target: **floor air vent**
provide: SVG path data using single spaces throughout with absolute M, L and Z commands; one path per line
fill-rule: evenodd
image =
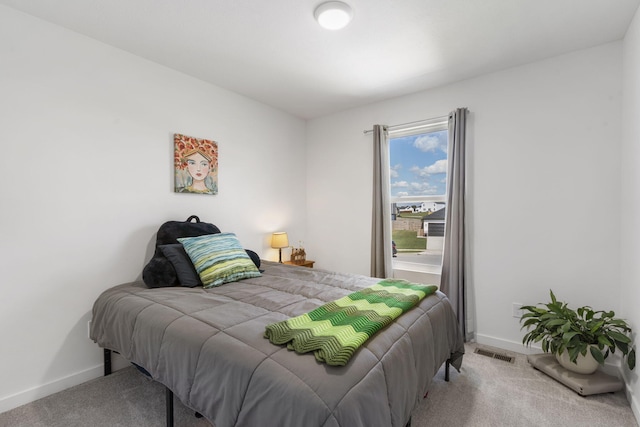
M 475 353 L 484 356 L 492 358 L 511 363 L 514 363 L 515 359 L 515 357 L 505 355 L 505 354 L 498 353 L 484 349 L 478 348 L 476 348 L 474 352 Z

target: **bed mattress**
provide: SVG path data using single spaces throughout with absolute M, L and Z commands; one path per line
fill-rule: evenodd
M 128 360 L 144 368 L 156 380 L 168 387 L 185 405 L 202 414 L 217 427 L 274 425 L 283 426 L 404 427 L 442 364 L 449 358 L 455 368 L 460 368 L 464 345 L 454 312 L 445 295 L 439 291 L 429 296 L 368 340 L 353 356 L 345 366 L 329 366 L 316 360 L 312 353 L 300 354 L 269 342 L 264 336 L 266 325 L 306 313 L 321 305 L 377 283 L 379 279 L 263 261 L 261 277 L 247 279 L 210 289 L 177 287 L 149 289 L 142 281 L 123 284 L 106 290 L 94 303 L 91 337 L 100 347 L 116 351 Z

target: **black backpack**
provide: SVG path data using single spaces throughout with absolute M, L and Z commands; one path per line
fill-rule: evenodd
M 194 237 L 211 234 L 216 234 L 221 232 L 219 228 L 213 224 L 200 221 L 199 216 L 192 215 L 185 221 L 168 221 L 161 225 L 157 233 L 156 246 L 154 255 L 144 268 L 142 276 L 145 284 L 151 288 L 177 286 L 195 287 L 202 284 L 196 271 L 190 259 L 177 239 L 185 237 Z M 257 267 L 260 268 L 260 258 L 255 252 L 245 249 L 247 253 Z
M 192 215 L 185 221 L 168 221 L 161 225 L 157 233 L 156 246 L 154 255 L 144 268 L 142 276 L 146 285 L 152 288 L 175 286 L 181 286 L 174 264 L 168 259 L 166 253 L 173 248 L 173 253 L 179 254 L 181 246 L 177 239 L 184 237 L 195 237 L 210 234 L 216 234 L 221 232 L 218 227 L 210 223 L 201 222 L 198 216 Z M 183 248 L 184 257 L 191 262 Z M 183 284 L 190 287 L 195 284 Z

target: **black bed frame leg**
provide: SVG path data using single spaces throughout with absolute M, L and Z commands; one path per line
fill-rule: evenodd
M 174 397 L 173 393 L 169 388 L 165 386 L 166 408 L 166 423 L 167 427 L 173 427 L 174 423 Z M 111 355 L 112 351 L 107 348 L 103 349 L 104 365 L 104 375 L 106 376 L 112 374 Z M 196 416 L 201 415 L 196 412 Z
M 165 386 L 166 404 L 166 423 L 167 427 L 173 427 L 174 416 L 173 393 L 169 388 Z
M 445 381 L 448 382 L 449 382 L 449 377 L 450 363 L 450 359 L 448 359 L 446 360 L 445 369 Z
M 110 375 L 112 373 L 111 358 L 111 350 L 105 348 L 103 351 L 104 363 L 104 376 Z

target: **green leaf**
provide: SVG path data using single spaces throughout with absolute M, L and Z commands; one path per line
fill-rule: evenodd
M 604 365 L 605 361 L 605 358 L 601 351 L 595 346 L 591 346 L 590 348 L 590 352 L 592 356 L 597 360 L 600 365 Z
M 604 323 L 603 321 L 600 321 L 598 322 L 590 328 L 590 332 L 593 333 L 595 332 L 602 327 Z
M 610 347 L 614 345 L 613 344 L 605 335 L 598 335 L 598 343 L 602 344 L 602 345 Z
M 629 351 L 629 347 L 627 343 L 616 341 L 615 343 L 616 345 L 620 350 L 623 354 L 627 354 Z
M 626 322 L 624 320 L 620 319 L 611 319 L 609 323 L 610 325 L 618 327 L 623 330 L 626 331 L 630 331 L 630 329 Z
M 576 360 L 578 356 L 580 353 L 580 349 L 576 347 L 574 347 L 569 349 L 569 354 L 570 360 L 571 362 L 576 363 Z
M 566 321 L 563 319 L 554 319 L 547 322 L 546 326 L 548 327 L 564 325 Z
M 609 330 L 611 331 L 608 331 L 608 335 L 615 340 L 620 342 L 629 343 L 631 342 L 631 339 L 627 336 L 619 332 L 613 330 Z
M 522 329 L 523 329 L 531 325 L 534 325 L 538 323 L 539 321 L 536 319 L 527 319 L 523 324 L 521 328 Z
M 569 343 L 569 342 L 574 336 L 579 335 L 579 332 L 573 331 L 571 332 L 567 332 L 563 334 L 563 340 L 565 343 Z
M 627 361 L 629 369 L 632 370 L 635 368 L 636 356 L 635 349 L 632 349 L 629 353 L 627 357 Z
M 547 312 L 547 310 L 542 309 L 532 306 L 523 306 L 522 305 L 521 310 L 526 311 L 528 311 L 528 313 L 523 314 L 529 317 L 538 316 Z

